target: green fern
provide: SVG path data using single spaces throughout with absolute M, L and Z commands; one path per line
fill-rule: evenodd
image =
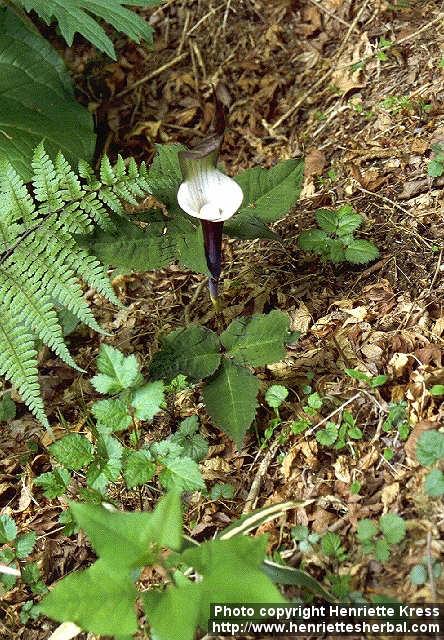
M 76 32 L 81 34 L 100 50 L 106 53 L 112 58 L 116 58 L 113 43 L 104 30 L 90 14 L 94 15 L 108 22 L 118 31 L 123 32 L 136 42 L 143 40 L 152 43 L 153 28 L 144 19 L 124 6 L 128 4 L 144 7 L 151 7 L 159 5 L 162 0 L 113 0 L 12 0 L 12 2 L 28 11 L 34 10 L 48 25 L 56 18 L 61 32 L 68 45 L 71 46 Z
M 58 304 L 67 309 L 90 328 L 103 333 L 84 298 L 79 278 L 116 305 L 120 304 L 99 261 L 80 247 L 74 238 L 75 234 L 91 233 L 95 225 L 108 230 L 114 229 L 108 211 L 123 213 L 124 202 L 134 204 L 146 194 L 151 192 L 144 162 L 139 167 L 132 158 L 127 165 L 120 156 L 114 168 L 107 157 L 102 159 L 99 181 L 90 166 L 82 161 L 77 175 L 62 155 L 58 154 L 54 161 L 47 154 L 42 143 L 35 150 L 32 165 L 34 173 L 32 184 L 34 198 L 11 164 L 0 167 L 0 374 L 12 382 L 31 411 L 45 426 L 49 426 L 39 388 L 35 339 L 38 338 L 70 366 L 77 367 L 64 342 L 62 329 L 54 305 Z

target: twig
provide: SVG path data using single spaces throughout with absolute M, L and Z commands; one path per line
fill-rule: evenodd
M 319 2 L 316 0 L 308 0 L 322 12 L 341 23 L 343 25 L 347 27 L 349 27 L 349 23 L 348 23 L 339 16 L 338 16 L 331 11 L 325 7 Z
M 130 92 L 142 84 L 159 75 L 164 71 L 170 68 L 180 61 L 189 56 L 189 52 L 184 52 L 163 65 L 147 75 L 138 80 L 130 86 L 115 95 L 115 98 L 119 98 L 124 95 Z
M 271 445 L 260 464 L 249 491 L 242 514 L 250 513 L 254 508 L 258 496 L 261 483 L 263 477 L 266 473 L 271 462 L 280 444 L 279 436 Z
M 310 429 L 304 432 L 304 435 L 308 435 L 312 433 L 322 425 L 339 413 L 343 411 L 344 408 L 353 402 L 361 396 L 361 391 L 360 391 L 343 403 L 326 417 L 319 422 Z
M 223 2 L 223 3 L 219 5 L 215 8 L 213 8 L 198 21 L 186 34 L 187 37 L 193 33 L 201 24 L 214 14 L 225 6 L 226 2 Z
M 442 260 L 443 252 L 444 250 L 441 248 L 438 258 L 437 264 L 435 270 L 431 283 L 429 287 L 428 294 L 430 294 L 433 287 L 437 279 L 440 269 Z
M 432 549 L 431 551 L 432 535 L 430 531 L 427 534 L 427 566 L 430 584 L 430 589 L 432 597 L 432 602 L 437 602 L 437 597 L 436 593 L 435 582 L 433 573 L 432 558 Z

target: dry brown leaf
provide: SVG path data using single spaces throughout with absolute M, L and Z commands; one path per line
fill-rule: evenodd
M 335 477 L 339 480 L 343 482 L 348 484 L 351 482 L 350 465 L 350 461 L 349 456 L 339 455 L 336 460 L 333 466 L 335 471 Z
M 400 377 L 404 375 L 407 366 L 409 362 L 409 356 L 404 353 L 394 353 L 387 365 L 387 370 L 390 375 L 394 377 Z
M 396 482 L 389 485 L 384 486 L 381 492 L 381 500 L 384 506 L 384 513 L 387 512 L 388 508 L 395 500 L 399 493 L 400 486 L 398 482 Z
M 307 180 L 314 176 L 321 176 L 326 165 L 327 161 L 324 153 L 317 149 L 313 149 L 307 152 L 305 159 L 304 176 L 306 180 Z

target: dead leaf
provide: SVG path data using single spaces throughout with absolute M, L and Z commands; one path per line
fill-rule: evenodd
M 326 165 L 326 158 L 324 153 L 318 149 L 312 149 L 306 154 L 305 161 L 304 176 L 306 180 L 314 176 L 321 176 Z
M 384 506 L 384 513 L 387 511 L 389 506 L 394 502 L 396 498 L 399 494 L 399 484 L 400 483 L 396 482 L 389 485 L 384 486 L 381 492 L 381 500 Z

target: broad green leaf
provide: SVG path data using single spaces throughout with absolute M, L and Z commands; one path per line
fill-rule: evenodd
M 121 460 L 123 452 L 123 448 L 118 440 L 103 432 L 97 440 L 96 450 L 96 454 L 92 463 L 88 468 L 87 479 L 87 483 L 89 487 L 100 492 L 104 491 L 110 481 L 115 481 L 119 476 L 122 464 Z
M 201 227 L 194 219 L 181 212 L 172 214 L 167 228 L 166 237 L 169 242 L 174 242 L 175 246 L 176 258 L 182 266 L 195 272 L 207 275 L 209 274 L 205 256 L 203 235 Z
M 345 368 L 345 373 L 351 377 L 360 381 L 369 382 L 370 382 L 371 378 L 370 376 L 361 371 L 357 369 L 351 369 Z
M 241 239 L 255 239 L 257 238 L 275 240 L 280 240 L 279 235 L 270 229 L 264 221 L 257 217 L 254 213 L 254 209 L 250 209 L 243 209 L 230 219 L 224 224 L 224 232 L 228 234 L 229 236 Z
M 279 408 L 284 401 L 287 397 L 289 392 L 287 388 L 281 385 L 271 385 L 267 390 L 265 394 L 265 399 L 268 405 L 272 408 Z
M 48 447 L 50 454 L 61 464 L 68 469 L 77 470 L 89 464 L 93 458 L 93 446 L 86 437 L 74 433 L 65 436 Z
M 178 431 L 169 437 L 171 441 L 180 445 L 183 450 L 183 454 L 198 462 L 203 459 L 207 455 L 209 447 L 207 440 L 198 432 L 199 426 L 198 416 L 194 415 L 187 418 L 181 422 Z
M 111 399 L 106 399 L 95 402 L 91 407 L 91 411 L 97 420 L 98 424 L 109 429 L 113 432 L 121 431 L 125 429 L 130 425 L 132 421 L 131 417 L 128 413 L 128 409 L 127 404 L 118 398 Z
M 183 180 L 178 157 L 178 153 L 186 149 L 186 147 L 180 144 L 172 144 L 160 145 L 156 145 L 156 154 L 149 170 L 149 180 L 152 186 L 152 193 L 157 200 L 166 205 L 168 209 L 180 209 L 177 200 L 177 193 L 180 185 Z
M 371 520 L 367 519 L 363 519 L 357 522 L 357 535 L 358 539 L 362 542 L 371 540 L 378 532 L 378 526 Z
M 316 439 L 321 445 L 326 446 L 330 446 L 335 443 L 338 437 L 338 428 L 336 424 L 332 422 L 327 422 L 325 428 L 316 432 Z
M 71 480 L 71 475 L 67 469 L 61 468 L 55 468 L 53 471 L 41 474 L 36 478 L 34 480 L 34 484 L 43 488 L 45 497 L 49 499 L 53 499 L 64 494 L 68 487 Z
M 381 538 L 376 541 L 374 548 L 374 554 L 376 559 L 380 562 L 385 562 L 389 560 L 390 556 L 390 548 L 388 543 L 385 538 Z
M 416 453 L 418 461 L 425 466 L 431 466 L 441 459 L 444 459 L 444 434 L 436 430 L 430 430 L 422 433 L 419 438 L 416 445 Z
M 329 251 L 331 240 L 327 233 L 319 229 L 313 228 L 301 233 L 298 238 L 298 244 L 300 248 L 305 251 L 312 251 L 322 256 L 326 256 L 329 255 Z
M 360 214 L 356 213 L 350 205 L 344 205 L 336 211 L 337 219 L 337 227 L 335 232 L 339 238 L 343 238 L 352 234 L 363 222 L 363 218 Z
M 310 408 L 318 410 L 322 407 L 323 401 L 321 397 L 318 392 L 314 392 L 309 395 L 307 399 L 307 404 Z
M 242 445 L 244 435 L 254 419 L 257 405 L 257 395 L 259 388 L 259 382 L 248 370 L 235 364 L 225 359 L 220 370 L 206 385 L 203 392 L 204 402 L 209 415 L 219 427 L 223 429 L 235 442 L 239 449 Z
M 443 396 L 444 394 L 444 384 L 437 384 L 432 386 L 429 390 L 429 394 L 433 396 Z
M 250 365 L 254 367 L 264 366 L 284 359 L 286 351 L 285 347 L 289 334 L 289 318 L 287 314 L 277 310 L 274 310 L 267 314 L 255 315 L 251 317 L 234 320 L 227 329 L 221 334 L 220 339 L 227 352 L 227 356 L 232 357 L 236 363 Z
M 224 499 L 231 499 L 234 497 L 235 489 L 232 484 L 226 483 L 222 483 L 218 482 L 211 488 L 210 495 L 211 500 L 217 500 L 221 498 Z
M 167 439 L 162 441 L 154 443 L 150 446 L 150 452 L 159 463 L 163 464 L 163 459 L 167 457 L 174 458 L 179 457 L 183 455 L 183 450 L 182 446 L 175 442 L 171 439 Z
M 160 351 L 154 355 L 150 369 L 152 376 L 156 378 L 173 379 L 178 373 L 183 373 L 193 380 L 199 380 L 207 377 L 214 373 L 220 364 L 221 357 L 219 353 L 220 345 L 218 336 L 213 332 L 198 325 L 191 325 L 186 328 L 174 331 L 163 338 L 161 343 L 162 347 Z
M 444 476 L 443 472 L 439 469 L 434 469 L 428 473 L 425 479 L 425 490 L 427 494 L 432 497 L 439 497 L 444 495 Z
M 28 11 L 34 10 L 48 25 L 55 19 L 62 35 L 69 46 L 72 46 L 75 33 L 79 33 L 91 42 L 96 48 L 105 53 L 111 58 L 117 59 L 112 41 L 103 28 L 91 15 L 92 14 L 112 25 L 117 31 L 125 33 L 131 39 L 138 43 L 143 40 L 151 45 L 153 30 L 149 23 L 134 12 L 125 8 L 127 0 L 66 0 L 15 0 L 16 4 L 21 4 Z M 159 4 L 159 0 L 131 0 L 131 5 L 138 6 L 155 6 Z
M 109 635 L 122 634 L 134 634 L 138 628 L 135 607 L 137 592 L 129 568 L 109 561 L 99 560 L 86 570 L 72 573 L 58 582 L 55 587 L 42 601 L 39 605 L 39 610 L 45 615 L 60 622 L 69 621 L 74 623 L 84 630 L 97 634 Z
M 0 10 L 0 92 L 1 96 L 0 109 L 0 162 L 8 161 L 26 182 L 32 179 L 31 162 L 33 151 L 44 139 L 47 153 L 55 156 L 60 150 L 67 160 L 74 164 L 81 158 L 88 160 L 92 157 L 95 145 L 95 136 L 93 132 L 93 120 L 91 114 L 75 100 L 72 83 L 62 59 L 51 45 L 36 31 L 32 30 L 10 10 Z
M 396 514 L 392 513 L 388 513 L 380 517 L 379 524 L 382 532 L 386 540 L 389 544 L 397 544 L 406 536 L 406 526 L 404 520 Z
M 91 378 L 91 382 L 97 391 L 104 394 L 114 394 L 142 383 L 143 379 L 140 373 L 140 369 L 135 355 L 133 354 L 126 356 L 117 349 L 106 344 L 102 344 L 97 359 L 97 367 L 100 373 Z
M 135 415 L 138 419 L 151 422 L 155 415 L 160 412 L 165 401 L 164 386 L 163 381 L 149 382 L 135 391 L 132 398 L 131 403 L 132 406 L 135 410 Z
M 149 451 L 145 450 L 141 450 L 133 451 L 129 450 L 123 461 L 123 474 L 127 488 L 131 488 L 142 485 L 150 481 L 156 472 L 156 466 L 151 457 Z
M 354 264 L 365 264 L 376 259 L 379 255 L 379 249 L 372 243 L 365 240 L 353 240 L 347 247 L 345 251 L 345 256 L 346 260 Z
M 444 173 L 444 162 L 443 162 L 439 160 L 433 159 L 429 162 L 428 167 L 428 175 L 431 177 L 439 177 L 443 175 Z
M 372 388 L 376 388 L 382 386 L 388 381 L 389 377 L 389 376 L 385 374 L 381 374 L 374 377 L 370 379 L 370 385 Z
M 158 640 L 194 640 L 197 626 L 200 607 L 201 589 L 200 583 L 189 582 L 182 586 L 171 586 L 163 591 L 145 591 L 142 596 L 146 615 L 152 631 L 152 637 Z
M 1 544 L 12 541 L 16 538 L 17 534 L 17 528 L 14 520 L 8 514 L 0 515 L 0 542 Z
M 329 250 L 328 259 L 334 264 L 338 264 L 342 263 L 345 259 L 345 252 L 343 243 L 339 240 L 335 239 L 330 239 L 329 244 Z
M 198 622 L 202 630 L 206 629 L 207 622 L 210 616 L 210 604 L 215 602 L 220 603 L 246 602 L 253 603 L 267 602 L 280 603 L 286 602 L 272 582 L 262 571 L 262 565 L 265 555 L 267 540 L 265 536 L 250 538 L 243 536 L 237 536 L 228 540 L 214 540 L 203 543 L 198 547 L 185 550 L 182 555 L 183 561 L 193 567 L 202 576 L 202 580 L 199 584 L 201 588 L 199 595 L 200 601 Z
M 337 533 L 331 532 L 327 532 L 321 539 L 321 548 L 324 554 L 330 557 L 334 557 L 339 558 L 344 552 L 341 542 L 341 538 Z
M 241 187 L 245 196 L 242 205 L 237 215 L 241 217 L 246 214 L 252 214 L 257 218 L 266 223 L 274 222 L 284 217 L 299 198 L 303 177 L 304 164 L 302 160 L 283 160 L 270 169 L 256 167 L 246 170 L 234 178 Z M 230 234 L 230 223 L 226 223 L 226 229 Z M 237 221 L 235 216 L 232 221 Z
M 23 559 L 27 557 L 32 551 L 34 547 L 36 540 L 36 532 L 32 531 L 18 536 L 16 543 L 16 555 L 18 559 Z
M 358 440 L 362 439 L 363 435 L 363 433 L 361 429 L 355 425 L 350 427 L 349 427 L 347 431 L 348 437 L 353 439 Z
M 171 492 L 160 500 L 152 513 L 109 511 L 101 506 L 81 503 L 70 503 L 70 507 L 79 526 L 84 530 L 100 558 L 116 567 L 140 567 L 153 562 L 157 555 L 152 548 L 152 544 L 162 547 L 168 547 L 174 550 L 179 550 L 182 542 L 182 526 L 180 500 L 177 493 Z
M 197 464 L 195 461 L 188 457 L 167 457 L 161 461 L 165 468 L 159 473 L 159 481 L 164 488 L 168 490 L 173 489 L 179 491 L 193 491 L 205 489 L 205 485 Z
M 10 398 L 10 393 L 5 393 L 2 397 L 0 401 L 0 421 L 6 421 L 15 418 L 16 412 L 16 405 L 14 401 Z

